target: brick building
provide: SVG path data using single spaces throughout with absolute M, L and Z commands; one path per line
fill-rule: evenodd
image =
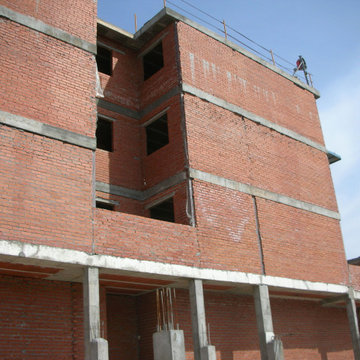
M 54 0 L 50 2 L 31 0 L 0 0 L 1 85 L 0 90 L 0 353 L 1 359 L 107 359 L 153 359 L 153 335 L 162 324 L 164 310 L 173 316 L 174 329 L 184 330 L 185 358 L 226 360 L 251 359 L 360 359 L 360 349 L 357 310 L 360 303 L 360 262 L 347 265 L 339 223 L 339 216 L 329 166 L 337 158 L 325 148 L 316 105 L 318 91 L 216 34 L 166 7 L 134 35 L 96 18 L 95 0 Z M 159 295 L 173 293 L 171 307 L 162 306 Z

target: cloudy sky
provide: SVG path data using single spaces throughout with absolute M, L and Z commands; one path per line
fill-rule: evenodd
M 342 160 L 331 167 L 339 207 L 342 218 L 341 222 L 347 259 L 360 256 L 360 100 L 360 0 L 304 0 L 300 1 L 276 0 L 167 0 L 167 6 L 200 23 L 193 15 L 197 16 L 219 27 L 214 20 L 190 7 L 187 3 L 191 3 L 200 9 L 220 20 L 225 19 L 226 23 L 251 39 L 294 63 L 300 53 L 306 59 L 309 71 L 313 74 L 314 87 L 320 91 L 322 97 L 317 101 L 327 148 L 341 156 Z M 136 12 L 139 27 L 157 13 L 163 7 L 163 0 L 98 0 L 98 17 L 130 32 L 134 32 L 134 15 Z M 213 28 L 203 23 L 212 30 Z

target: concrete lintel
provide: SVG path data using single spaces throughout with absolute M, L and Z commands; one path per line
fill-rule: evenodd
M 186 180 L 186 172 L 181 172 L 163 181 L 144 191 L 135 190 L 115 185 L 107 184 L 102 182 L 96 181 L 96 190 L 102 192 L 111 194 L 121 196 L 140 201 L 144 201 L 161 192 L 181 183 Z
M 97 51 L 96 44 L 93 44 L 69 33 L 61 29 L 54 27 L 43 22 L 30 16 L 28 16 L 12 10 L 4 6 L 0 5 L 0 17 L 4 17 L 12 21 L 49 36 L 74 46 L 88 52 L 95 55 Z
M 46 124 L 36 120 L 13 114 L 0 110 L 0 124 L 2 124 L 17 128 L 28 132 L 40 135 L 74 145 L 82 147 L 93 150 L 97 149 L 96 148 L 96 139 L 91 137 L 87 136 Z
M 144 200 L 143 192 L 138 190 L 135 190 L 119 186 L 96 181 L 96 190 L 102 192 L 120 196 L 140 201 Z
M 140 118 L 142 118 L 146 115 L 154 110 L 163 103 L 167 101 L 173 97 L 181 93 L 181 91 L 180 87 L 176 86 L 175 87 L 171 89 L 166 93 L 159 98 L 154 101 L 149 105 L 140 111 L 139 114 Z
M 118 53 L 122 55 L 123 55 L 127 54 L 123 51 L 107 44 L 100 41 L 97 41 L 97 45 L 105 48 Z
M 337 296 L 330 298 L 322 300 L 321 305 L 324 307 L 329 307 L 339 303 L 343 302 L 347 303 L 346 302 L 348 298 L 348 295 L 346 294 L 338 296 Z
M 267 285 L 274 288 L 295 290 L 301 292 L 317 292 L 327 294 L 348 294 L 349 288 L 344 285 L 320 282 L 316 282 L 248 273 L 237 271 L 229 271 L 188 266 L 118 257 L 108 255 L 92 254 L 81 251 L 43 245 L 38 245 L 0 239 L 0 256 L 9 257 L 19 257 L 23 259 L 27 258 L 47 262 L 54 262 L 61 264 L 75 265 L 80 267 L 89 266 L 118 271 L 127 271 L 145 273 L 152 275 L 179 277 L 190 279 L 196 279 L 225 282 L 237 285 L 245 284 L 248 285 Z M 360 298 L 360 292 L 354 292 L 356 298 Z
M 285 205 L 294 207 L 303 210 L 315 213 L 321 215 L 340 220 L 340 214 L 334 211 L 309 203 L 299 200 L 280 194 L 276 193 L 253 186 L 232 180 L 198 170 L 190 168 L 190 177 L 194 179 L 206 182 L 227 188 L 245 193 L 250 195 L 262 198 L 276 202 Z
M 303 143 L 327 154 L 328 152 L 324 146 L 304 136 L 286 128 L 270 121 L 255 114 L 240 107 L 208 93 L 185 83 L 183 83 L 182 86 L 183 91 L 190 94 L 200 98 L 201 99 L 223 108 L 236 114 L 243 116 L 248 119 L 256 123 L 271 129 L 281 134 Z
M 120 105 L 112 103 L 103 99 L 99 99 L 98 102 L 98 106 L 101 108 L 117 113 L 124 116 L 132 118 L 136 120 L 140 120 L 140 116 L 138 112 L 134 110 L 126 108 Z

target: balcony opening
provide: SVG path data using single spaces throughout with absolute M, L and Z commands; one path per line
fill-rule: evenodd
M 153 206 L 149 209 L 150 211 L 150 217 L 154 219 L 171 222 L 175 222 L 174 209 L 173 198 L 171 197 Z
M 98 148 L 107 151 L 112 152 L 113 150 L 113 125 L 112 121 L 106 119 L 100 116 L 98 116 L 96 133 L 97 147 Z
M 144 76 L 144 80 L 146 80 L 161 69 L 164 65 L 163 55 L 162 42 L 160 42 L 160 43 L 148 52 L 143 56 L 143 64 Z
M 166 113 L 161 116 L 146 126 L 146 131 L 147 151 L 147 155 L 151 154 L 164 146 L 169 143 L 168 128 L 167 114 Z
M 97 46 L 97 51 L 96 60 L 99 72 L 109 75 L 112 75 L 112 52 L 111 50 L 101 46 Z

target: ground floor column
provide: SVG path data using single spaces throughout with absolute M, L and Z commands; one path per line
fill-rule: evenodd
M 90 267 L 84 268 L 83 287 L 84 320 L 85 355 L 85 360 L 108 360 L 108 342 L 100 337 L 100 312 L 99 289 L 99 272 L 98 268 Z
M 268 287 L 265 285 L 259 285 L 254 287 L 254 298 L 256 314 L 256 318 L 259 338 L 261 355 L 261 360 L 284 360 L 283 353 L 282 345 L 280 339 L 276 339 L 274 334 L 269 294 Z
M 348 297 L 346 302 L 347 312 L 352 340 L 353 345 L 354 357 L 355 360 L 360 360 L 360 340 L 358 320 L 356 308 L 356 304 L 354 298 L 354 293 L 352 289 L 349 289 L 349 292 Z
M 203 285 L 201 280 L 193 279 L 195 280 L 190 280 L 189 288 L 192 324 L 193 339 L 194 349 L 194 354 L 195 360 L 215 360 L 216 356 L 215 347 L 208 344 L 207 331 L 205 312 L 204 298 L 203 291 Z

